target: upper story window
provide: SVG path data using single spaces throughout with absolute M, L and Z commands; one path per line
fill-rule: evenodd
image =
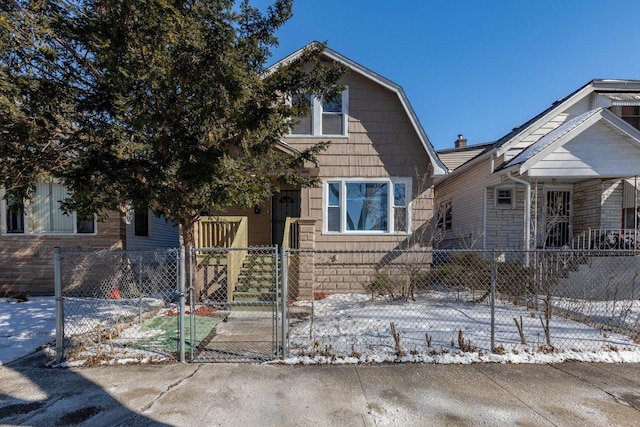
M 307 94 L 296 94 L 291 99 L 292 108 L 302 107 L 309 112 L 307 115 L 293 118 L 296 123 L 291 128 L 291 135 L 326 136 L 346 136 L 348 132 L 348 90 L 346 87 L 341 95 L 334 99 L 327 100 Z
M 410 229 L 410 214 L 408 197 L 411 193 L 411 178 L 394 178 L 390 179 L 338 179 L 325 182 L 324 187 L 324 207 L 325 213 L 324 232 L 335 233 L 397 233 L 401 234 L 408 233 Z
M 68 197 L 68 191 L 63 185 L 52 182 L 37 183 L 32 200 L 21 203 L 14 200 L 4 200 L 2 212 L 4 219 L 2 232 L 13 234 L 60 234 L 95 233 L 95 217 L 84 218 L 75 213 L 65 214 L 60 208 L 59 202 Z

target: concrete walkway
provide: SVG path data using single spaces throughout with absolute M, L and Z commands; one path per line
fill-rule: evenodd
M 0 421 L 3 425 L 180 426 L 432 426 L 511 425 L 542 426 L 640 426 L 640 366 L 632 364 L 599 364 L 567 363 L 555 365 L 511 365 L 489 364 L 457 365 L 405 364 L 326 366 L 293 366 L 237 364 L 187 364 L 124 366 L 72 369 L 48 369 L 40 367 L 44 359 L 34 356 L 0 368 Z

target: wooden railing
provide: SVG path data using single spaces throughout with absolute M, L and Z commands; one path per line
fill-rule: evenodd
M 204 216 L 199 218 L 199 247 L 205 248 L 214 247 L 223 247 L 227 248 L 234 247 L 246 247 L 248 242 L 247 223 L 247 218 L 239 216 Z
M 298 218 L 287 217 L 285 222 L 283 239 L 282 244 L 283 248 L 288 249 L 299 249 L 299 229 Z
M 640 230 L 630 229 L 609 229 L 589 229 L 578 235 L 572 240 L 571 245 L 572 249 L 617 249 L 640 250 Z
M 245 259 L 247 255 L 248 239 L 248 222 L 247 217 L 235 216 L 206 216 L 199 219 L 199 246 L 202 248 L 223 247 L 229 249 L 227 259 L 227 301 L 232 302 L 239 276 Z

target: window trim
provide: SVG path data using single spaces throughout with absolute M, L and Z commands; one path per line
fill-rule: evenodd
M 329 235 L 400 235 L 404 236 L 412 234 L 412 178 L 405 177 L 373 178 L 349 178 L 337 177 L 324 179 L 322 185 L 323 194 L 322 205 L 323 218 L 322 225 L 322 233 Z M 346 202 L 347 204 L 346 184 L 350 183 L 384 183 L 388 184 L 387 201 L 387 230 L 346 230 L 347 217 Z M 395 208 L 400 206 L 395 206 L 395 184 L 405 184 L 406 231 L 395 231 Z M 328 229 L 329 215 L 328 217 L 329 205 L 329 186 L 333 183 L 339 183 L 340 192 L 338 206 L 330 206 L 339 208 L 339 223 L 340 231 L 332 231 Z
M 453 229 L 453 220 L 452 199 L 450 199 L 440 203 L 439 202 L 437 215 L 436 228 L 438 231 L 445 232 Z
M 35 215 L 32 209 L 32 205 L 30 200 L 25 201 L 22 214 L 23 220 L 23 232 L 9 232 L 7 229 L 7 200 L 4 198 L 5 192 L 3 188 L 0 192 L 1 203 L 0 204 L 0 218 L 1 224 L 0 235 L 5 236 L 95 236 L 98 234 L 97 229 L 97 220 L 96 215 L 93 215 L 93 232 L 78 232 L 78 217 L 76 212 L 72 212 L 70 215 L 72 219 L 73 227 L 73 231 L 37 231 L 33 230 L 32 220 L 29 220 L 29 216 Z
M 494 188 L 494 208 L 499 209 L 510 209 L 515 208 L 515 186 L 511 185 L 504 185 L 502 186 L 498 186 Z M 498 203 L 499 199 L 499 191 L 509 190 L 510 194 L 510 203 L 506 204 L 502 204 Z
M 325 113 L 343 116 L 342 119 L 343 132 L 340 134 L 325 134 L 322 132 L 323 122 L 323 99 L 314 95 L 309 95 L 311 99 L 310 114 L 311 112 L 311 133 L 293 133 L 293 128 L 289 129 L 288 136 L 298 138 L 332 137 L 336 138 L 349 136 L 349 91 L 348 86 L 345 86 L 341 95 L 342 107 L 342 113 Z M 291 106 L 291 97 L 287 97 L 287 104 Z M 294 116 L 291 120 L 297 120 Z

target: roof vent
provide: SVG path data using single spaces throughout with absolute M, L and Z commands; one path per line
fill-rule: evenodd
M 455 142 L 455 148 L 463 148 L 467 146 L 467 139 L 463 137 L 463 134 L 458 134 L 457 140 Z

